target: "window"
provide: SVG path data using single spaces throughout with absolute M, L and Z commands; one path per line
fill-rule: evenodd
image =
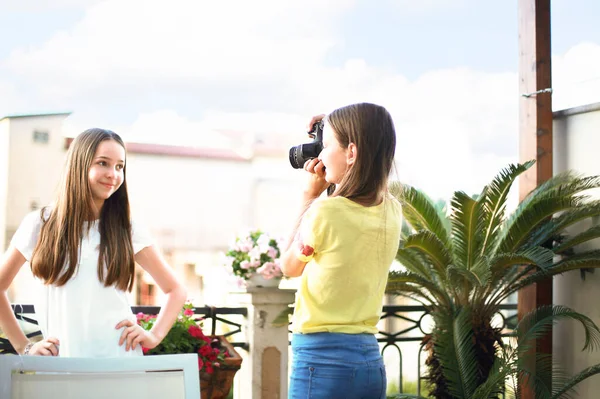
M 49 140 L 49 135 L 48 131 L 34 130 L 33 135 L 33 141 L 38 143 L 47 144 Z

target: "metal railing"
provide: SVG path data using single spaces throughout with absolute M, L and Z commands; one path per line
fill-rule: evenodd
M 422 375 L 421 364 L 424 337 L 429 333 L 428 329 L 431 325 L 426 309 L 422 306 L 414 305 L 401 305 L 397 306 L 384 306 L 382 310 L 381 324 L 385 325 L 384 329 L 378 332 L 377 338 L 382 346 L 381 352 L 383 356 L 393 348 L 398 352 L 398 377 L 399 391 L 403 393 L 403 353 L 400 344 L 413 342 L 419 344 L 417 359 L 417 393 L 421 393 L 421 383 L 427 378 Z M 249 311 L 244 307 L 214 307 L 206 306 L 194 308 L 194 313 L 202 318 L 204 323 L 210 322 L 211 335 L 217 333 L 232 338 L 232 344 L 236 347 L 249 351 L 249 345 L 246 338 L 245 323 Z M 501 328 L 504 336 L 510 336 L 516 324 L 517 312 L 516 304 L 501 305 L 495 326 Z M 12 308 L 18 320 L 30 324 L 27 335 L 30 339 L 42 334 L 35 327 L 37 321 L 32 317 L 35 313 L 34 306 L 29 304 L 13 304 Z M 132 306 L 132 313 L 157 314 L 161 308 L 157 306 Z M 0 337 L 0 354 L 16 353 L 7 339 Z M 231 316 L 238 320 L 231 320 Z

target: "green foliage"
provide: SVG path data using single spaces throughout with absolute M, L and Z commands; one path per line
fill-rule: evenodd
M 595 347 L 599 342 L 598 328 L 586 317 L 563 307 L 540 308 L 518 326 L 517 349 L 513 352 L 503 346 L 498 331 L 491 326 L 492 317 L 500 311 L 500 305 L 519 289 L 569 270 L 600 267 L 600 250 L 582 251 L 579 246 L 600 237 L 600 227 L 592 227 L 570 238 L 564 229 L 600 215 L 600 201 L 590 201 L 584 191 L 600 187 L 600 176 L 585 177 L 569 172 L 555 176 L 531 192 L 510 215 L 506 214 L 508 193 L 517 178 L 535 163 L 531 161 L 506 167 L 476 197 L 457 191 L 450 202 L 449 217 L 424 193 L 407 185 L 395 186 L 393 192 L 403 205 L 404 218 L 411 228 L 402 235 L 396 258 L 404 267 L 403 271 L 390 272 L 386 293 L 408 296 L 424 304 L 435 320 L 436 326 L 432 334 L 433 343 L 429 352 L 441 366 L 441 373 L 430 368 L 431 382 L 439 385 L 433 397 L 457 399 L 476 399 L 496 398 L 506 378 L 525 375 L 527 371 L 527 349 L 557 320 L 565 318 L 580 321 L 586 332 L 586 347 Z M 543 386 L 542 369 L 538 368 L 529 379 L 544 398 L 557 392 Z M 578 377 L 596 373 L 591 369 Z M 533 359 L 534 365 L 543 360 Z M 550 365 L 549 374 L 554 372 Z
M 210 337 L 205 335 L 202 330 L 203 325 L 202 320 L 197 318 L 194 314 L 192 303 L 186 303 L 172 327 L 159 345 L 152 349 L 142 348 L 145 355 L 175 354 L 184 353 L 198 353 L 198 360 L 199 370 L 207 373 L 212 374 L 215 368 L 219 366 L 229 354 L 226 348 L 222 348 L 219 339 Z M 151 330 L 156 321 L 156 315 L 152 315 L 137 313 L 137 321 L 140 326 L 146 330 Z

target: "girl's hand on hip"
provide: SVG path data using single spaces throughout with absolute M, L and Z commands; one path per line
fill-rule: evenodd
M 59 347 L 60 343 L 58 339 L 54 337 L 49 337 L 35 343 L 31 348 L 28 353 L 29 355 L 46 356 L 59 356 Z
M 119 341 L 119 346 L 126 344 L 126 351 L 133 350 L 139 345 L 149 349 L 155 348 L 161 341 L 151 332 L 143 329 L 142 327 L 128 319 L 125 319 L 117 324 L 116 329 L 124 328 Z
M 306 161 L 304 165 L 304 170 L 310 173 L 307 183 L 305 191 L 305 195 L 311 199 L 316 199 L 326 190 L 330 183 L 326 181 L 325 176 L 325 167 L 323 163 L 317 158 Z

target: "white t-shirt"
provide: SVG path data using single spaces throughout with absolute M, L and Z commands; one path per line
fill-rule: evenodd
M 119 346 L 119 340 L 123 329 L 116 330 L 115 325 L 127 318 L 136 323 L 136 318 L 133 314 L 125 292 L 114 287 L 105 287 L 97 278 L 97 265 L 99 253 L 100 236 L 97 221 L 92 223 L 88 235 L 83 238 L 80 247 L 80 258 L 77 270 L 71 279 L 63 286 L 46 285 L 38 278 L 39 288 L 37 298 L 34 302 L 36 316 L 42 333 L 44 337 L 57 337 L 60 342 L 60 356 L 69 357 L 119 357 L 143 355 L 139 346 L 133 351 L 125 351 L 125 345 Z M 11 245 L 19 251 L 29 262 L 39 237 L 42 222 L 39 209 L 27 215 L 12 238 Z M 136 254 L 145 247 L 152 245 L 152 240 L 147 231 L 132 223 L 132 235 L 133 249 Z M 47 210 L 45 218 L 50 214 Z

